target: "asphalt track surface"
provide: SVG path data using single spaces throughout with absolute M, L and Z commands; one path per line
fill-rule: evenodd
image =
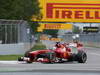
M 35 62 L 31 64 L 28 64 L 24 62 L 12 61 L 0 61 L 0 72 L 55 72 L 53 73 L 58 72 L 56 73 L 62 72 L 60 73 L 69 72 L 80 72 L 87 73 L 85 72 L 96 73 L 100 73 L 100 48 L 96 48 L 88 47 L 89 48 L 85 48 L 85 50 L 87 53 L 88 59 L 86 63 L 82 64 L 83 63 L 73 62 L 59 63 L 51 64 L 47 64 L 39 63 Z

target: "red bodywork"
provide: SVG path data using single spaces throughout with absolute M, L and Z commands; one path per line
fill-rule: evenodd
M 35 59 L 37 60 L 34 60 L 36 56 L 37 58 L 37 55 L 42 54 L 49 53 L 50 52 L 54 52 L 57 58 L 67 59 L 70 58 L 71 54 L 71 49 L 66 46 L 67 45 L 61 44 L 59 47 L 54 50 L 47 49 L 45 50 L 41 50 L 33 51 L 28 53 L 28 57 L 31 59 L 29 61 L 35 62 L 33 61 L 37 62 L 39 60 Z M 78 51 L 79 50 L 83 47 L 83 45 L 78 43 L 77 46 Z M 44 58 L 43 59 L 41 62 L 48 62 L 48 59 Z M 63 48 L 65 48 L 65 50 L 63 52 Z M 79 48 L 80 49 L 78 49 L 78 48 Z
M 59 43 L 55 45 L 55 49 L 50 49 L 40 50 L 28 52 L 27 51 L 24 57 L 21 57 L 17 59 L 20 61 L 26 61 L 27 63 L 38 62 L 51 63 L 62 62 L 65 61 L 63 62 L 70 61 L 78 61 L 80 63 L 85 63 L 87 59 L 87 55 L 86 54 L 83 50 L 84 50 L 83 47 L 83 45 L 79 43 L 76 43 L 62 44 Z
M 35 51 L 29 52 L 29 56 L 34 57 L 38 55 L 39 54 L 43 54 L 49 52 L 51 52 L 51 50 L 39 50 Z
M 42 54 L 49 53 L 50 52 L 54 52 L 57 58 L 69 59 L 67 58 L 69 58 L 71 54 L 70 51 L 72 51 L 68 48 L 66 48 L 66 51 L 62 51 L 62 48 L 57 48 L 54 50 L 48 50 L 50 49 L 46 50 L 40 50 L 29 52 L 29 56 L 31 59 L 32 62 L 33 60 L 37 55 Z M 49 60 L 45 59 L 41 62 L 49 62 L 47 61 Z M 37 61 L 36 59 L 35 61 Z

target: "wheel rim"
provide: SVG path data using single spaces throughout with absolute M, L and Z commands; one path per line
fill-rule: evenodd
M 86 62 L 87 58 L 87 56 L 84 52 L 82 56 L 82 61 L 85 62 Z

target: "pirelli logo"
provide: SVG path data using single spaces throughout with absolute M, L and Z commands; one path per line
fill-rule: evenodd
M 54 29 L 58 29 L 56 30 L 60 29 L 67 30 L 72 30 L 73 26 L 72 24 L 68 24 L 60 23 L 62 24 L 58 23 L 40 23 L 40 25 L 37 30 L 39 32 L 41 32 L 45 29 L 49 30 Z
M 100 4 L 91 4 L 87 3 L 89 4 L 83 3 L 84 4 L 80 3 L 46 3 L 46 18 L 51 19 L 67 19 L 65 20 L 69 19 L 67 20 L 71 19 L 72 20 L 76 19 L 77 21 L 77 19 L 86 20 L 94 20 L 92 21 L 97 20 L 99 20 L 100 18 Z

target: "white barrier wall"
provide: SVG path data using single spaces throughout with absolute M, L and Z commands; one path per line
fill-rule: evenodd
M 30 49 L 31 45 L 30 43 L 19 43 L 17 44 L 0 44 L 0 55 L 5 55 L 18 54 L 23 54 Z
M 100 48 L 100 43 L 96 42 L 83 42 L 84 45 L 90 47 L 96 47 Z

